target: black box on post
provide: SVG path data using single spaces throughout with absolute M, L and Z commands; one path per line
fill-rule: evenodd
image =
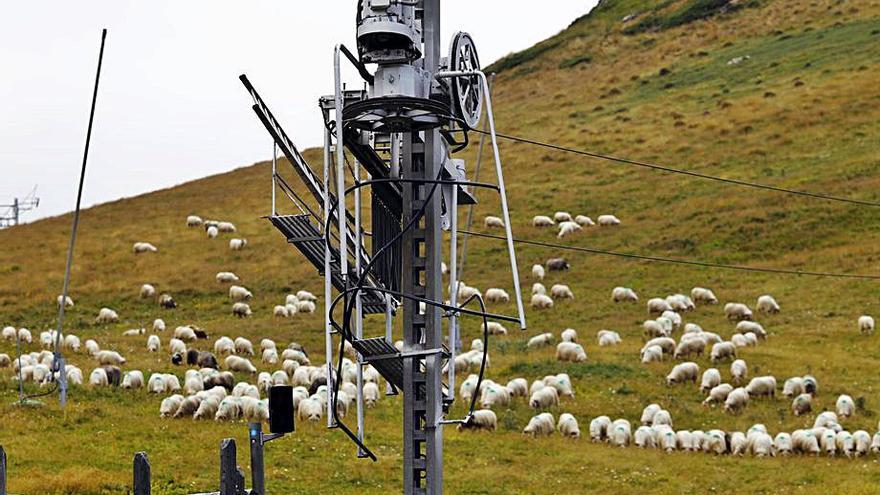
M 269 390 L 269 420 L 270 432 L 282 434 L 291 433 L 295 431 L 293 400 L 292 393 L 293 387 L 286 385 L 273 386 Z

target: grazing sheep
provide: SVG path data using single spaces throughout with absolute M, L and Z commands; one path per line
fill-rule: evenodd
M 163 319 L 155 319 L 152 324 L 152 328 L 154 332 L 164 332 L 166 329 L 166 325 Z
M 593 226 L 597 225 L 590 217 L 582 215 L 577 215 L 574 220 L 574 222 L 583 227 Z
M 691 297 L 695 303 L 713 304 L 717 304 L 718 300 L 715 295 L 710 289 L 699 287 L 694 287 L 691 292 Z
M 459 390 L 459 393 L 463 401 L 468 402 L 472 399 L 476 391 L 476 386 L 479 379 L 478 375 L 474 374 L 470 374 L 462 383 Z
M 20 328 L 18 331 L 18 340 L 23 343 L 28 343 L 28 344 L 32 343 L 32 334 L 28 329 L 24 328 Z
M 737 324 L 736 331 L 744 334 L 751 333 L 755 334 L 758 338 L 762 340 L 766 340 L 768 335 L 762 325 L 756 322 L 750 321 L 742 321 Z
M 279 357 L 276 349 L 265 349 L 262 353 L 262 362 L 266 364 L 277 364 L 279 360 Z
M 206 229 L 206 234 L 209 239 L 213 239 L 217 237 L 219 235 L 219 231 L 217 227 L 215 226 L 208 226 Z
M 733 382 L 738 385 L 743 383 L 748 377 L 748 368 L 745 361 L 741 359 L 738 359 L 731 363 L 731 369 L 730 367 Z
M 662 313 L 660 318 L 668 320 L 672 323 L 672 328 L 676 330 L 680 329 L 682 324 L 682 318 L 680 314 L 676 312 L 672 311 L 667 311 Z
M 721 455 L 726 453 L 728 449 L 727 441 L 725 432 L 715 429 L 705 433 L 703 449 L 705 452 L 717 455 Z
M 218 272 L 216 276 L 217 283 L 230 283 L 237 282 L 240 280 L 238 276 L 231 272 Z
M 143 335 L 147 332 L 145 328 L 138 328 L 136 329 L 130 329 L 123 332 L 122 336 L 125 337 L 130 337 Z
M 810 375 L 806 375 L 802 378 L 804 385 L 804 392 L 816 396 L 818 393 L 818 383 L 815 377 Z
M 494 216 L 486 216 L 484 220 L 484 226 L 487 228 L 500 228 L 504 229 L 505 225 L 502 219 L 498 217 Z
M 145 299 L 155 297 L 156 293 L 155 287 L 149 284 L 142 284 L 140 291 L 140 297 Z
M 612 301 L 616 303 L 623 302 L 636 302 L 639 300 L 637 294 L 633 289 L 624 287 L 615 287 L 612 292 Z
M 691 362 L 687 362 L 676 365 L 666 377 L 667 386 L 671 386 L 679 383 L 683 383 L 687 381 L 691 381 L 695 384 L 698 378 L 699 372 L 699 366 L 695 363 Z
M 622 223 L 616 216 L 612 215 L 601 215 L 597 218 L 597 222 L 600 227 L 618 226 Z
M 735 347 L 740 348 L 748 346 L 748 342 L 746 338 L 741 334 L 737 333 L 737 334 L 732 335 L 730 341 Z
M 510 297 L 508 293 L 502 289 L 496 288 L 491 288 L 486 290 L 485 295 L 485 301 L 492 303 L 507 303 L 510 301 Z
M 861 457 L 867 455 L 871 447 L 871 441 L 872 439 L 868 432 L 863 430 L 856 430 L 852 435 L 854 442 L 854 453 L 857 457 Z
M 562 238 L 575 233 L 582 230 L 582 226 L 574 222 L 567 221 L 559 224 L 559 231 L 557 237 Z
M 855 439 L 853 435 L 847 431 L 841 431 L 836 434 L 836 442 L 837 450 L 844 454 L 847 458 L 851 458 L 855 451 Z
M 62 347 L 70 350 L 76 353 L 80 352 L 81 344 L 80 339 L 75 335 L 69 334 L 64 337 Z
M 880 454 L 880 432 L 874 434 L 871 444 L 870 451 L 875 454 Z
M 317 298 L 314 294 L 308 291 L 304 290 L 299 290 L 296 294 L 297 299 L 300 301 L 307 301 L 316 302 Z
M 561 211 L 557 211 L 556 213 L 555 211 L 553 218 L 555 222 L 570 222 L 572 221 L 572 217 L 569 212 Z
M 559 396 L 573 398 L 574 395 L 569 375 L 565 373 L 561 373 L 556 375 L 549 375 L 543 378 L 544 384 L 557 390 Z
M 100 350 L 99 346 L 95 341 L 91 339 L 87 339 L 84 345 L 87 353 L 93 358 Z
M 113 351 L 104 350 L 100 351 L 94 356 L 100 365 L 107 365 L 120 366 L 126 363 L 126 359 L 119 354 L 120 353 Z
M 783 395 L 789 398 L 797 396 L 804 393 L 804 386 L 803 379 L 799 377 L 794 377 L 785 381 L 783 389 Z
M 717 363 L 724 360 L 731 359 L 736 359 L 737 355 L 736 346 L 731 342 L 721 342 L 713 345 L 710 355 L 710 359 L 712 363 Z
M 323 406 L 322 401 L 318 398 L 314 396 L 299 402 L 297 413 L 298 418 L 301 422 L 305 420 L 312 421 L 320 421 L 323 415 Z
M 761 295 L 757 300 L 756 309 L 758 312 L 770 314 L 775 314 L 780 312 L 780 306 L 772 296 L 768 295 Z
M 249 290 L 241 286 L 234 285 L 229 287 L 229 298 L 235 301 L 243 301 L 251 299 L 254 295 Z
M 286 318 L 291 316 L 289 310 L 288 312 L 287 306 L 276 305 L 273 309 L 273 316 L 275 317 Z M 295 309 L 297 306 L 290 306 Z
M 467 430 L 478 430 L 495 431 L 497 428 L 497 416 L 492 410 L 486 409 L 475 411 L 468 421 L 461 423 L 457 426 L 458 431 Z
M 249 305 L 241 302 L 236 302 L 238 303 L 233 304 L 232 311 L 234 316 L 236 316 L 240 318 L 244 318 L 252 316 L 252 311 Z
M 714 387 L 710 390 L 707 398 L 701 403 L 705 406 L 708 406 L 712 404 L 724 403 L 729 395 L 733 390 L 733 386 L 729 384 L 721 384 Z
M 724 411 L 734 414 L 739 414 L 748 405 L 749 395 L 744 388 L 736 388 L 729 393 L 724 404 Z
M 241 372 L 245 373 L 256 374 L 257 370 L 249 360 L 238 356 L 230 355 L 225 360 L 225 365 L 228 370 L 235 372 Z
M 875 322 L 872 316 L 863 315 L 859 317 L 858 322 L 859 329 L 861 333 L 865 335 L 869 335 L 874 333 L 875 326 Z
M 220 403 L 222 399 L 214 395 L 209 394 L 204 398 L 203 398 L 193 416 L 193 420 L 209 420 L 215 417 L 219 408 Z
M 657 337 L 652 339 L 645 343 L 642 350 L 646 349 L 653 346 L 657 346 L 661 348 L 664 354 L 668 354 L 673 355 L 676 345 L 675 341 L 671 338 L 667 337 Z
M 787 433 L 781 432 L 776 435 L 773 442 L 773 446 L 777 454 L 783 456 L 787 456 L 793 454 L 793 444 L 792 437 Z
M 6 368 L 10 366 L 12 362 L 10 356 L 7 354 L 0 354 L 0 368 Z
M 555 225 L 555 222 L 551 218 L 547 216 L 540 215 L 534 217 L 532 222 L 533 226 L 538 227 L 551 227 Z
M 686 312 L 695 310 L 695 305 L 691 299 L 687 296 L 682 294 L 673 294 L 666 297 L 666 300 L 670 307 L 670 310 L 674 312 Z
M 730 450 L 732 455 L 737 456 L 743 456 L 747 452 L 748 448 L 748 441 L 745 434 L 739 431 L 730 433 Z
M 217 229 L 222 233 L 235 233 L 236 229 L 235 225 L 230 222 L 219 222 L 217 225 Z
M 174 416 L 184 400 L 184 396 L 177 394 L 165 398 L 162 401 L 160 407 L 160 418 L 166 418 Z
M 186 218 L 186 223 L 188 227 L 198 227 L 202 225 L 203 221 L 201 217 L 195 215 L 191 215 Z
M 138 389 L 144 387 L 144 377 L 142 372 L 138 370 L 133 370 L 125 373 L 121 384 L 121 388 L 126 389 Z
M 601 330 L 597 333 L 598 345 L 601 347 L 611 346 L 619 344 L 623 341 L 620 336 L 617 332 L 606 330 Z M 662 355 L 662 349 L 661 352 Z
M 775 454 L 773 438 L 764 432 L 759 432 L 749 437 L 747 436 L 748 445 L 747 450 L 749 452 L 755 457 L 761 458 L 771 456 L 775 456 Z
M 660 347 L 655 345 L 644 348 L 641 353 L 641 362 L 644 364 L 655 362 L 662 362 L 663 358 L 663 349 Z
M 229 337 L 223 336 L 216 340 L 214 344 L 214 353 L 218 355 L 229 354 L 235 354 L 235 344 L 233 340 Z
M 229 246 L 230 250 L 237 251 L 243 250 L 248 244 L 248 239 L 240 239 L 234 238 L 229 241 Z
M 188 326 L 179 326 L 174 329 L 173 337 L 180 340 L 190 342 L 197 340 L 197 336 L 195 331 L 192 327 Z
M 569 328 L 562 332 L 560 337 L 562 342 L 570 342 L 577 343 L 578 339 L 577 331 L 573 329 Z
M 532 293 L 533 295 L 538 294 L 546 295 L 547 294 L 547 290 L 545 286 L 543 284 L 539 283 L 534 283 L 532 286 Z
M 491 335 L 507 335 L 507 329 L 499 323 L 495 322 L 488 322 L 485 324 L 481 325 L 481 330 L 486 331 Z
M 837 452 L 837 435 L 835 431 L 829 429 L 819 432 L 819 442 L 822 450 L 828 457 L 834 457 Z
M 574 295 L 569 286 L 560 284 L 556 284 L 551 287 L 550 292 L 552 299 L 575 299 Z
M 531 299 L 531 305 L 533 308 L 541 310 L 550 309 L 554 306 L 554 302 L 551 298 L 546 295 L 542 294 L 534 294 Z
M 631 437 L 631 427 L 630 422 L 624 419 L 616 419 L 610 426 L 608 430 L 608 436 L 609 442 L 612 446 L 621 447 L 627 447 L 632 440 Z
M 13 327 L 9 326 L 3 328 L 1 333 L 3 340 L 8 341 L 15 341 L 17 336 L 17 330 Z
M 133 250 L 134 254 L 153 253 L 157 252 L 159 250 L 155 246 L 149 243 L 145 242 L 136 242 L 133 246 Z
M 711 390 L 721 384 L 721 375 L 719 371 L 715 368 L 712 368 L 705 370 L 702 376 L 700 389 L 703 394 L 709 394 Z
M 381 394 L 379 388 L 377 384 L 372 382 L 364 383 L 363 389 L 363 393 L 365 404 L 367 408 L 373 408 L 376 404 L 381 398 Z
M 655 448 L 655 439 L 653 430 L 647 426 L 641 426 L 635 430 L 633 443 L 639 448 Z
M 555 423 L 553 415 L 545 412 L 537 415 L 532 418 L 524 429 L 522 434 L 530 435 L 534 437 L 550 435 L 555 429 Z
M 236 353 L 242 355 L 253 356 L 255 355 L 252 344 L 249 340 L 242 337 L 235 338 L 234 344 Z
M 158 352 L 160 348 L 161 344 L 159 337 L 155 335 L 150 335 L 147 340 L 147 348 L 148 352 Z
M 107 308 L 101 308 L 97 317 L 95 321 L 100 324 L 109 323 L 117 323 L 119 319 L 117 312 L 111 309 Z
M 64 299 L 66 308 L 72 308 L 75 306 L 73 301 L 71 297 L 67 295 L 66 299 L 63 295 L 59 295 L 56 300 L 58 306 L 62 305 L 61 304 L 62 299 Z
M 162 294 L 159 298 L 158 303 L 159 301 L 159 306 L 165 309 L 173 309 L 177 307 L 177 303 L 176 303 L 171 295 L 167 294 Z
M 506 386 L 511 397 L 525 397 L 529 395 L 528 382 L 523 378 L 516 378 L 509 381 Z
M 548 345 L 553 342 L 554 338 L 552 333 L 544 333 L 531 338 L 527 343 L 527 348 L 534 348 L 542 346 Z
M 587 360 L 587 356 L 582 346 L 579 344 L 568 342 L 560 342 L 557 346 L 556 355 L 557 361 L 584 362 Z
M 545 270 L 543 266 L 538 264 L 534 264 L 536 265 L 533 265 L 531 273 L 533 278 L 540 280 L 543 280 L 545 276 Z
M 172 338 L 169 342 L 169 351 L 172 355 L 175 354 L 182 354 L 180 355 L 186 354 L 187 350 L 186 345 L 181 339 L 176 338 Z
M 843 418 L 847 418 L 853 415 L 855 411 L 855 404 L 852 398 L 848 395 L 840 395 L 836 402 L 836 409 L 838 416 Z
M 481 393 L 481 405 L 483 409 L 491 409 L 497 407 L 507 407 L 510 403 L 510 394 L 507 388 L 494 383 L 484 384 Z
M 775 377 L 771 376 L 754 377 L 745 388 L 750 397 L 750 398 L 759 397 L 768 397 L 773 398 L 775 395 L 777 384 Z
M 561 258 L 553 258 L 546 261 L 546 266 L 549 271 L 565 271 L 571 268 L 569 263 L 565 259 Z
M 108 386 L 108 379 L 106 371 L 102 368 L 97 368 L 92 371 L 89 380 L 89 385 L 95 387 L 104 387 Z
M 610 418 L 607 416 L 600 416 L 591 420 L 589 427 L 590 437 L 591 441 L 597 443 L 606 441 L 608 438 L 608 434 L 612 424 Z
M 641 424 L 645 426 L 652 426 L 654 422 L 654 416 L 663 408 L 658 404 L 650 404 L 643 409 L 640 419 Z
M 647 309 L 650 314 L 661 314 L 666 311 L 670 311 L 673 309 L 670 305 L 665 299 L 659 298 L 652 298 L 647 301 Z
M 189 349 L 186 354 L 186 363 L 191 366 L 194 365 L 200 368 L 211 368 L 217 370 L 219 369 L 219 364 L 213 353 L 200 351 L 193 349 Z
M 676 348 L 674 354 L 675 360 L 688 358 L 692 355 L 702 356 L 706 347 L 706 343 L 701 337 L 694 337 L 696 338 L 684 339 L 683 338 Z
M 753 313 L 745 304 L 737 303 L 727 303 L 724 308 L 724 313 L 728 320 L 734 321 L 753 320 Z
M 532 393 L 529 400 L 529 406 L 534 409 L 546 409 L 552 407 L 558 406 L 559 402 L 559 395 L 557 389 L 551 386 L 546 386 L 539 389 Z

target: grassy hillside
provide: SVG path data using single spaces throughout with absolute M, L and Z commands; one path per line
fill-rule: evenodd
M 494 101 L 499 130 L 540 140 L 662 163 L 709 174 L 880 202 L 880 84 L 880 1 L 772 0 L 721 2 L 702 0 L 607 0 L 554 38 L 498 62 Z M 633 287 L 645 299 L 710 286 L 722 301 L 754 303 L 759 294 L 772 293 L 784 308 L 780 315 L 758 318 L 772 335 L 767 343 L 741 351 L 753 375 L 773 374 L 780 380 L 812 372 L 821 383 L 814 409 L 833 409 L 837 394 L 852 394 L 861 408 L 844 426 L 876 432 L 880 412 L 879 337 L 860 337 L 855 322 L 861 313 L 880 315 L 878 282 L 735 272 L 648 263 L 520 245 L 517 249 L 526 287 L 528 266 L 564 254 L 573 270 L 544 282 L 570 284 L 577 298 L 546 312 L 529 311 L 529 330 L 492 340 L 490 378 L 501 383 L 520 375 L 531 381 L 550 373 L 569 372 L 577 394 L 551 413 L 575 413 L 585 433 L 590 419 L 601 414 L 637 421 L 642 407 L 655 401 L 672 412 L 676 429 L 744 430 L 758 421 L 775 433 L 812 425 L 813 416 L 794 418 L 785 399 L 753 401 L 740 417 L 700 406 L 703 397 L 692 387 L 666 388 L 663 379 L 672 364 L 639 365 L 644 305 L 614 305 L 609 292 L 617 285 Z M 76 304 L 67 321 L 68 330 L 128 356 L 127 370 L 172 371 L 166 352 L 147 355 L 144 337 L 121 337 L 122 332 L 163 317 L 170 326 L 195 323 L 213 335 L 300 342 L 317 355 L 323 347 L 322 319 L 317 313 L 284 320 L 271 317 L 272 307 L 300 288 L 321 293 L 321 280 L 261 217 L 269 212 L 269 164 L 262 163 L 177 187 L 88 209 L 83 214 L 71 292 Z M 877 274 L 880 249 L 876 208 L 800 198 L 631 168 L 502 141 L 515 235 L 523 238 L 620 251 L 766 267 Z M 721 491 L 732 493 L 875 493 L 878 480 L 876 457 L 854 460 L 821 458 L 755 459 L 620 449 L 560 438 L 526 439 L 519 433 L 533 413 L 521 399 L 499 414 L 499 431 L 493 434 L 445 433 L 448 493 L 675 493 Z M 159 398 L 142 391 L 75 389 L 63 415 L 52 398 L 43 409 L 22 410 L 8 406 L 17 398 L 10 368 L 0 371 L 0 442 L 10 455 L 10 489 L 16 493 L 126 493 L 132 453 L 145 449 L 153 462 L 154 493 L 180 494 L 214 488 L 219 440 L 230 435 L 240 440 L 242 464 L 246 464 L 245 425 L 158 419 Z M 314 424 L 299 424 L 297 433 L 267 447 L 267 480 L 276 493 L 387 493 L 401 486 L 400 399 L 386 398 L 367 415 L 368 442 L 381 458 L 376 464 L 360 460 L 342 433 Z M 54 298 L 61 288 L 70 216 L 62 216 L 0 232 L 0 326 L 28 327 L 37 334 L 55 323 Z M 470 286 L 510 288 L 503 242 L 471 238 L 465 280 Z M 559 210 L 588 215 L 616 214 L 624 225 L 611 229 L 592 228 L 558 242 L 553 231 L 530 227 L 531 216 Z M 557 365 L 552 348 L 525 350 L 529 335 L 577 328 L 590 359 L 584 365 Z M 213 280 L 217 271 L 235 271 L 255 294 L 253 319 L 233 319 L 224 288 Z M 229 251 L 226 237 L 209 241 L 201 230 L 184 226 L 188 213 L 234 222 L 250 245 L 242 252 Z M 684 317 L 728 338 L 734 331 L 717 306 L 703 307 Z M 169 312 L 137 297 L 143 282 L 173 294 L 181 306 Z M 605 328 L 621 332 L 623 345 L 599 349 L 594 333 Z M 121 324 L 97 326 L 93 319 L 103 305 L 120 311 Z M 501 211 L 497 199 L 482 191 L 477 218 Z M 161 250 L 153 255 L 133 256 L 131 244 L 149 240 Z M 82 354 L 70 358 L 88 374 L 95 364 Z M 477 338 L 478 321 L 465 321 L 465 338 Z M 514 314 L 512 304 L 491 306 L 492 311 Z M 14 354 L 12 344 L 0 341 L 0 353 Z M 457 401 L 452 416 L 464 415 L 465 405 Z M 306 158 L 318 165 L 321 154 L 312 152 Z M 473 170 L 474 150 L 464 154 Z

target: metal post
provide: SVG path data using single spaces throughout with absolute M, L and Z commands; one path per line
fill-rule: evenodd
M 273 147 L 272 170 L 272 214 L 274 217 L 277 213 L 276 202 L 276 192 L 277 184 L 276 180 L 277 174 L 277 142 L 273 141 Z
M 13 205 L 13 226 L 15 226 L 19 224 L 19 199 L 15 197 Z
M 401 137 L 399 133 L 391 133 L 391 149 L 390 178 L 400 178 L 401 156 Z M 392 297 L 387 294 L 386 299 L 385 323 L 386 341 L 393 346 L 393 324 Z M 386 381 L 386 394 L 393 394 L 393 388 L 391 384 Z
M 133 491 L 134 495 L 150 495 L 151 491 L 151 467 L 146 452 L 140 452 L 135 454 L 133 464 Z M 0 491 L 0 495 L 1 495 L 5 492 Z
M 5 451 L 1 445 L 0 447 L 0 495 L 7 495 L 7 457 Z
M 457 275 L 456 271 L 457 245 L 457 228 L 458 224 L 457 220 L 458 202 L 458 186 L 454 185 L 452 191 L 450 258 L 450 279 L 453 289 L 450 296 L 450 305 L 458 308 L 457 295 Z M 450 396 L 455 396 L 455 363 L 456 353 L 462 350 L 461 342 L 458 333 L 458 322 L 457 315 L 454 311 L 449 318 L 449 339 L 450 357 L 448 361 L 448 373 L 447 384 Z
M 249 433 L 250 455 L 252 486 L 252 495 L 265 495 L 265 489 L 264 454 L 264 447 L 262 431 L 262 423 L 249 423 Z
M 332 294 L 332 285 L 330 242 L 331 237 L 328 232 L 324 232 L 325 241 L 324 260 L 324 278 L 325 288 L 324 292 L 325 334 L 325 355 L 328 372 L 328 386 L 327 411 L 331 411 L 333 390 L 332 382 L 333 370 L 332 360 L 333 352 L 332 331 L 330 310 Z M 330 130 L 325 130 L 324 143 L 324 171 L 323 186 L 325 192 L 323 210 L 323 228 L 329 231 L 330 207 L 330 173 L 331 151 L 331 135 Z M 333 427 L 333 415 L 328 412 L 327 417 L 327 427 Z
M 356 356 L 356 382 L 357 392 L 356 401 L 357 437 L 362 444 L 364 438 L 364 415 L 363 376 L 363 360 L 361 354 L 355 350 Z M 355 272 L 357 277 L 361 277 L 361 258 L 362 240 L 361 217 L 361 189 L 357 188 L 354 192 L 355 210 Z M 361 294 L 359 291 L 356 295 L 355 306 L 356 315 L 355 322 L 355 336 L 359 339 L 363 338 L 363 311 Z M 355 159 L 354 164 L 354 180 L 356 184 L 360 182 L 360 163 Z M 358 449 L 358 458 L 367 456 L 359 444 Z
M 221 440 L 220 455 L 220 486 L 219 495 L 239 495 L 243 490 L 243 478 L 237 466 L 237 453 L 235 439 L 228 439 Z

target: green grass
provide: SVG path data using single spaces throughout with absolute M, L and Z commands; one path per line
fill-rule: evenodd
M 880 2 L 774 0 L 716 19 L 629 36 L 620 18 L 631 13 L 674 12 L 689 2 L 610 1 L 557 36 L 502 63 L 493 96 L 499 131 L 580 148 L 657 162 L 716 175 L 879 202 L 880 70 Z M 528 292 L 528 266 L 562 254 L 573 268 L 544 282 L 569 284 L 577 297 L 545 312 L 528 311 L 529 330 L 491 339 L 489 378 L 500 383 L 519 376 L 532 380 L 563 371 L 571 375 L 576 396 L 550 412 L 575 414 L 584 430 L 595 415 L 637 419 L 643 406 L 656 402 L 671 410 L 677 429 L 745 430 L 758 421 L 776 433 L 809 426 L 813 417 L 793 418 L 786 399 L 754 401 L 740 417 L 701 406 L 702 396 L 690 386 L 666 387 L 664 378 L 672 364 L 640 365 L 641 323 L 648 316 L 643 305 L 613 304 L 609 295 L 615 285 L 632 286 L 643 299 L 708 285 L 723 300 L 753 303 L 760 294 L 772 293 L 783 306 L 782 314 L 759 318 L 772 335 L 767 343 L 741 351 L 753 375 L 771 374 L 780 379 L 812 372 L 821 382 L 816 410 L 833 409 L 837 394 L 849 393 L 861 408 L 844 426 L 875 432 L 880 409 L 879 338 L 859 336 L 854 324 L 861 313 L 880 314 L 880 286 L 876 282 L 746 273 L 656 264 L 521 245 L 516 248 Z M 165 352 L 146 354 L 144 337 L 123 338 L 121 332 L 163 316 L 170 327 L 193 322 L 212 335 L 301 342 L 318 360 L 323 348 L 322 319 L 318 314 L 282 320 L 271 317 L 272 307 L 293 290 L 323 291 L 315 271 L 267 224 L 269 163 L 262 163 L 176 187 L 91 208 L 83 213 L 71 288 L 76 304 L 65 327 L 129 357 L 128 370 L 175 372 Z M 501 141 L 514 233 L 519 237 L 576 246 L 767 267 L 857 273 L 877 273 L 880 223 L 874 209 L 786 196 L 642 170 Z M 878 459 L 791 458 L 758 460 L 620 449 L 560 438 L 524 439 L 519 433 L 533 413 L 521 399 L 498 413 L 500 430 L 494 434 L 445 432 L 447 493 L 613 493 L 617 494 L 726 493 L 876 493 Z M 10 490 L 16 493 L 126 493 L 133 453 L 146 450 L 153 463 L 154 493 L 179 494 L 216 489 L 217 448 L 222 437 L 236 437 L 246 465 L 246 425 L 158 419 L 159 398 L 144 393 L 73 387 L 69 409 L 61 413 L 53 397 L 39 410 L 21 410 L 10 406 L 17 396 L 10 369 L 0 370 L 0 440 L 10 457 Z M 367 442 L 380 456 L 377 464 L 359 460 L 345 436 L 316 424 L 299 424 L 296 433 L 267 447 L 267 478 L 274 493 L 387 493 L 401 486 L 400 398 L 385 398 L 367 414 Z M 0 325 L 26 326 L 37 333 L 54 325 L 71 219 L 69 214 L 0 232 Z M 511 288 L 502 242 L 471 238 L 465 277 L 470 286 Z M 616 229 L 593 228 L 563 240 L 530 225 L 530 217 L 560 210 L 589 215 L 616 214 L 624 223 Z M 576 328 L 589 356 L 586 364 L 556 364 L 553 347 L 526 349 L 530 335 Z M 227 250 L 227 237 L 213 241 L 183 223 L 189 213 L 234 222 L 250 245 L 241 253 Z M 224 289 L 213 280 L 217 271 L 235 271 L 255 294 L 253 319 L 233 319 Z M 684 319 L 727 337 L 734 332 L 717 307 L 700 307 Z M 165 312 L 136 294 L 144 282 L 173 294 L 181 307 Z M 594 338 L 600 328 L 621 332 L 622 345 L 599 349 Z M 500 212 L 498 198 L 480 191 L 476 218 Z M 122 323 L 98 326 L 93 319 L 102 306 L 118 309 Z M 133 241 L 153 241 L 161 252 L 143 257 L 130 254 Z M 479 337 L 479 319 L 463 318 L 466 341 Z M 76 353 L 69 359 L 88 372 L 95 363 Z M 366 334 L 382 334 L 382 320 L 370 318 Z M 489 306 L 492 312 L 514 314 L 513 304 Z M 590 56 L 591 62 L 567 69 L 564 62 Z M 466 405 L 457 400 L 450 416 L 463 417 Z M 13 344 L 0 341 L 0 353 L 13 354 Z M 318 165 L 321 153 L 311 150 L 305 158 Z M 732 67 L 727 61 L 747 54 L 750 59 Z M 472 174 L 475 146 L 465 155 Z

